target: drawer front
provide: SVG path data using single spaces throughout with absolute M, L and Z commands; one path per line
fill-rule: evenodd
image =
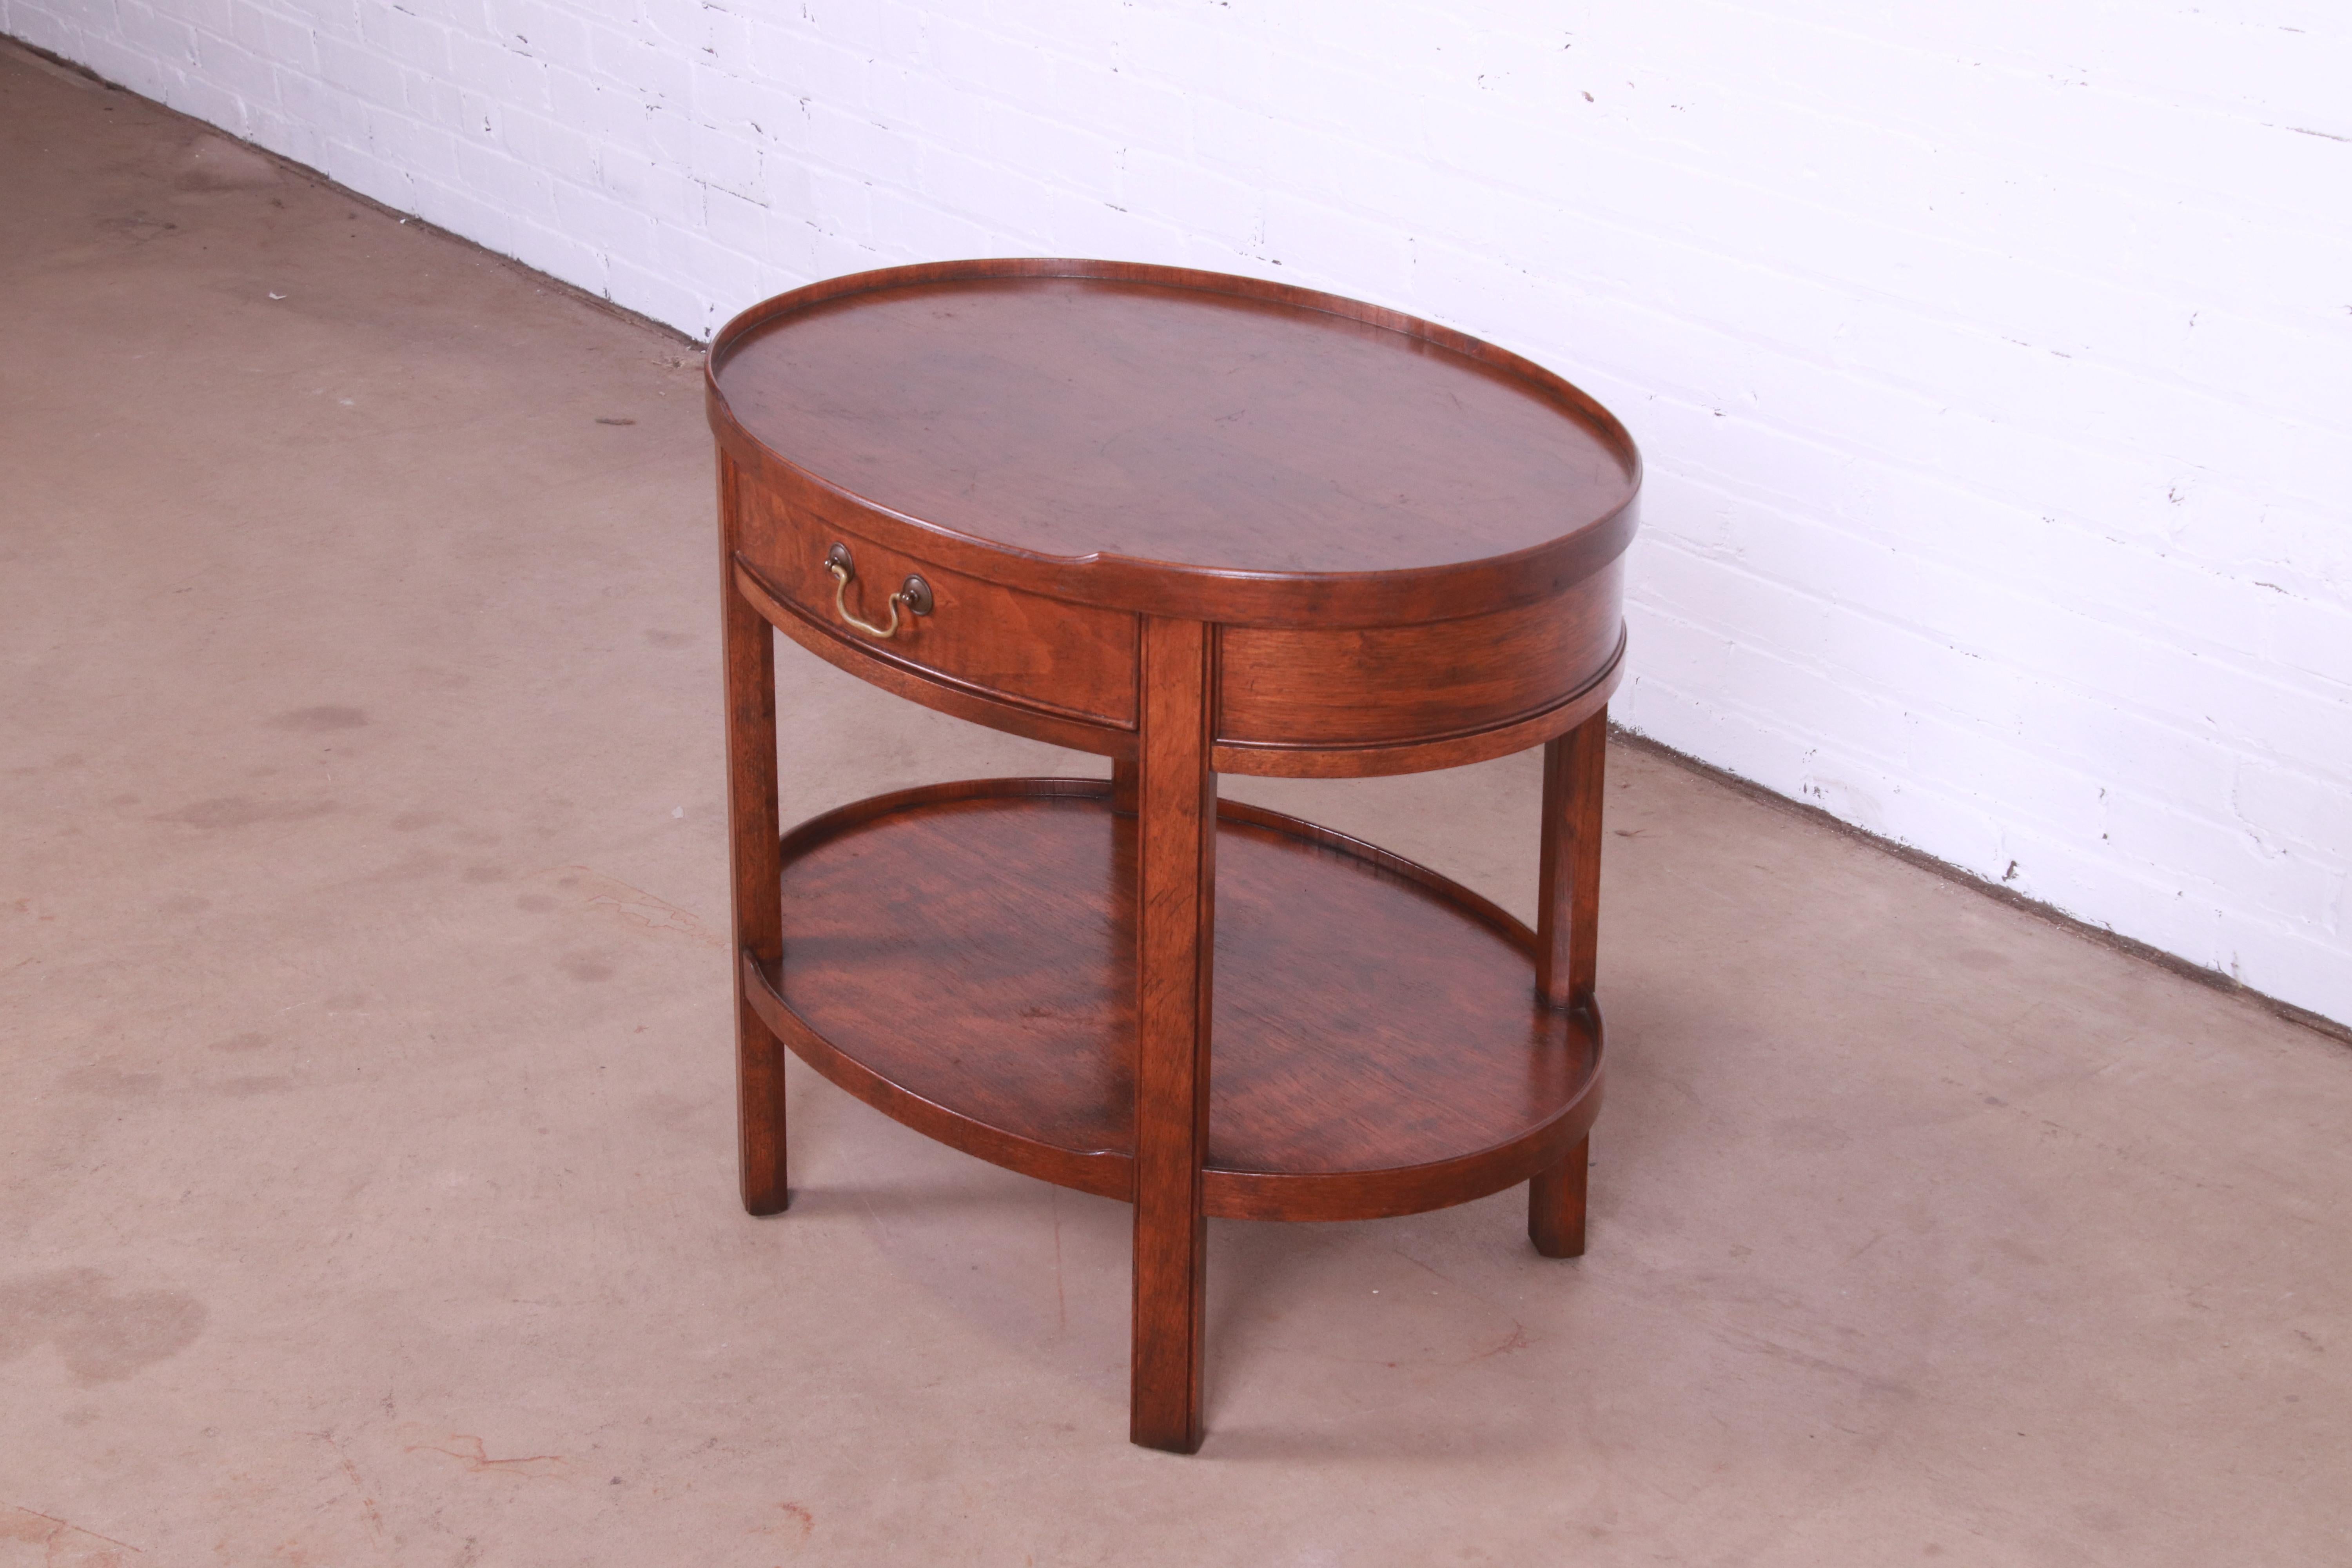
M 1220 742 L 1314 748 L 1397 745 L 1497 728 L 1558 706 L 1607 670 L 1619 647 L 1622 625 L 1622 558 L 1554 598 L 1484 616 L 1402 626 L 1339 630 L 1224 627 L 1220 637 Z
M 1069 604 L 964 575 L 887 549 L 748 485 L 740 493 L 736 548 L 747 565 L 777 596 L 816 626 L 875 658 L 1037 709 L 1132 729 L 1136 719 L 1137 623 L 1131 614 Z M 854 578 L 840 595 L 849 614 L 876 626 L 888 624 L 890 597 L 909 574 L 921 576 L 933 596 L 929 615 L 900 613 L 897 631 L 886 640 L 848 625 L 836 603 L 836 582 L 825 564 L 835 544 L 848 548 Z

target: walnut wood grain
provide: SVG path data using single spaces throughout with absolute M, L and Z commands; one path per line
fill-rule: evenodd
M 1589 1132 L 1556 1163 L 1535 1173 L 1529 1183 L 1529 1239 L 1540 1256 L 1559 1258 L 1581 1257 L 1586 1249 L 1586 1226 L 1591 1147 Z
M 1604 708 L 1622 679 L 1624 641 L 1622 631 L 1617 648 L 1597 677 L 1551 708 L 1487 727 L 1426 739 L 1368 745 L 1220 741 L 1212 755 L 1218 773 L 1267 776 L 1349 778 L 1399 774 L 1468 765 L 1527 750 L 1570 731 Z
M 1544 1006 L 1589 1017 L 1597 1035 L 1601 1026 L 1595 998 L 1601 858 L 1603 837 L 1607 722 L 1605 710 L 1546 746 L 1541 799 L 1537 992 Z M 1585 1249 L 1589 1142 L 1580 1142 L 1559 1163 L 1537 1173 L 1530 1184 L 1528 1229 L 1531 1241 L 1543 1257 L 1580 1257 Z
M 782 956 L 773 647 L 767 622 L 734 588 L 731 530 L 721 528 L 722 658 L 729 773 L 730 884 L 734 931 L 740 950 L 771 964 Z M 755 1215 L 782 1212 L 787 1205 L 784 1074 L 781 1041 L 761 1018 L 740 973 L 736 977 L 739 1168 L 743 1205 Z M 719 467 L 721 518 L 740 516 L 738 469 L 722 458 Z
M 736 592 L 768 622 L 803 648 L 841 669 L 910 700 L 982 725 L 1075 750 L 1131 759 L 1135 751 L 1134 730 L 1090 721 L 1003 700 L 999 696 L 915 667 L 877 659 L 865 651 L 865 645 L 840 636 L 783 600 L 740 559 L 732 563 Z
M 1399 626 L 1324 629 L 1226 627 L 1221 635 L 1218 738 L 1221 742 L 1306 747 L 1378 746 L 1464 735 L 1502 727 L 1559 707 L 1614 662 L 1622 638 L 1622 566 L 1615 563 L 1552 598 L 1482 616 Z
M 771 495 L 744 497 L 737 535 L 737 555 L 765 586 L 806 621 L 850 645 L 865 658 L 1052 714 L 1132 729 L 1136 711 L 1136 618 L 1132 614 L 1061 602 L 968 575 L 785 507 Z M 883 603 L 910 574 L 919 575 L 930 588 L 934 605 L 928 615 L 903 615 L 887 640 L 876 638 L 844 623 L 836 605 L 836 584 L 825 563 L 836 544 L 848 547 L 856 577 L 840 596 L 869 623 L 884 621 Z
M 1494 345 L 1409 315 L 1282 284 L 1188 269 L 1095 261 L 1003 258 L 890 268 L 815 284 L 747 310 L 716 335 L 706 363 L 710 419 L 724 448 L 785 506 L 940 566 L 1066 601 L 1222 624 L 1328 627 L 1434 622 L 1550 598 L 1621 555 L 1635 528 L 1640 460 L 1622 425 L 1569 382 Z
M 1276 812 L 1219 802 L 1212 1089 L 1202 1209 L 1214 1217 L 1354 1220 L 1422 1212 L 1502 1190 L 1558 1162 L 1598 1111 L 1600 1048 L 1592 1019 L 1538 1004 L 1535 933 L 1468 889 L 1394 854 Z M 776 1032 L 840 1087 L 920 1131 L 1006 1167 L 1110 1197 L 1130 1197 L 1134 1089 L 1136 818 L 1117 816 L 1107 780 L 971 780 L 877 796 L 802 824 L 782 840 L 785 959 L 780 969 L 745 964 Z
M 1279 284 L 1187 269 L 1091 261 L 992 259 L 896 268 L 819 283 L 745 310 L 713 340 L 705 395 L 719 446 L 744 1201 L 761 1214 L 786 1203 L 782 1047 L 899 1121 L 985 1159 L 1136 1205 L 1132 1437 L 1187 1453 L 1202 1441 L 1203 1216 L 1337 1220 L 1421 1212 L 1529 1181 L 1529 1237 L 1549 1256 L 1582 1250 L 1589 1131 L 1601 1102 L 1601 1016 L 1592 993 L 1604 712 L 1625 663 L 1621 558 L 1636 525 L 1641 461 L 1622 426 L 1568 382 L 1493 345 L 1394 311 Z M 778 837 L 772 626 L 838 668 L 944 712 L 1112 759 L 1110 781 L 975 781 L 862 801 Z M 1327 829 L 1214 798 L 1216 772 L 1344 778 L 1455 765 L 1546 744 L 1539 931 L 1426 869 Z M 888 622 L 884 602 L 914 574 L 931 613 Z M 855 564 L 844 601 L 824 563 L 838 545 Z
M 1202 1176 L 1211 1144 L 1211 1034 L 1218 828 L 1215 780 L 1210 767 L 1217 651 L 1213 629 L 1199 622 L 1146 616 L 1142 623 L 1135 868 L 1133 1301 L 1130 1406 L 1131 1441 L 1182 1454 L 1197 1450 L 1202 1436 L 1206 1239 Z

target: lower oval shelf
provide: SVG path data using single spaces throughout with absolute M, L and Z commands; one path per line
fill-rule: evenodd
M 1383 850 L 1279 813 L 1219 803 L 1210 1143 L 1202 1201 L 1213 1216 L 1294 1219 L 1369 1218 L 1450 1205 L 1514 1184 L 1555 1162 L 1588 1131 L 1601 1099 L 1599 1016 L 1552 1011 L 1534 995 L 1534 933 L 1475 893 Z M 1003 779 L 931 786 L 863 801 L 804 823 L 783 837 L 783 963 L 772 968 L 743 954 L 745 994 L 772 1030 L 831 1080 L 904 1123 L 984 1159 L 1063 1184 L 1124 1199 L 1132 1194 L 1135 820 L 1113 813 L 1108 783 L 1093 780 Z

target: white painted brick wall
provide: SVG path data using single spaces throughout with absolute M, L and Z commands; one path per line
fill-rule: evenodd
M 1484 334 L 1568 374 L 1623 415 L 1650 459 L 1647 522 L 1633 576 L 1633 675 L 1616 710 L 1631 727 L 1848 819 L 2338 1020 L 2352 1016 L 2352 9 L 2335 0 L 1990 0 L 1958 7 L 1799 0 L 1412 4 L 1328 0 L 0 0 L 0 28 L 626 306 L 701 335 L 753 298 L 853 268 L 965 254 L 1108 255 L 1256 273 L 1374 299 Z

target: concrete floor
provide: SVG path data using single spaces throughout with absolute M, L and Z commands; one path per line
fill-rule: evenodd
M 1211 1436 L 1189 1460 L 1125 1443 L 1126 1213 L 937 1148 L 801 1072 L 793 1211 L 755 1222 L 734 1201 L 711 475 L 693 353 L 467 247 L 355 205 L 157 108 L 0 54 L 0 1564 L 2314 1564 L 2352 1562 L 2351 1051 L 1635 751 L 1614 756 L 1601 960 L 1613 1054 L 1586 1259 L 1547 1263 L 1525 1244 L 1519 1193 L 1405 1221 L 1328 1226 L 1213 1226 Z M 785 788 L 794 814 L 931 778 L 1100 767 L 917 710 L 784 648 Z M 1538 773 L 1534 758 L 1369 784 L 1228 787 L 1365 833 L 1528 912 Z

